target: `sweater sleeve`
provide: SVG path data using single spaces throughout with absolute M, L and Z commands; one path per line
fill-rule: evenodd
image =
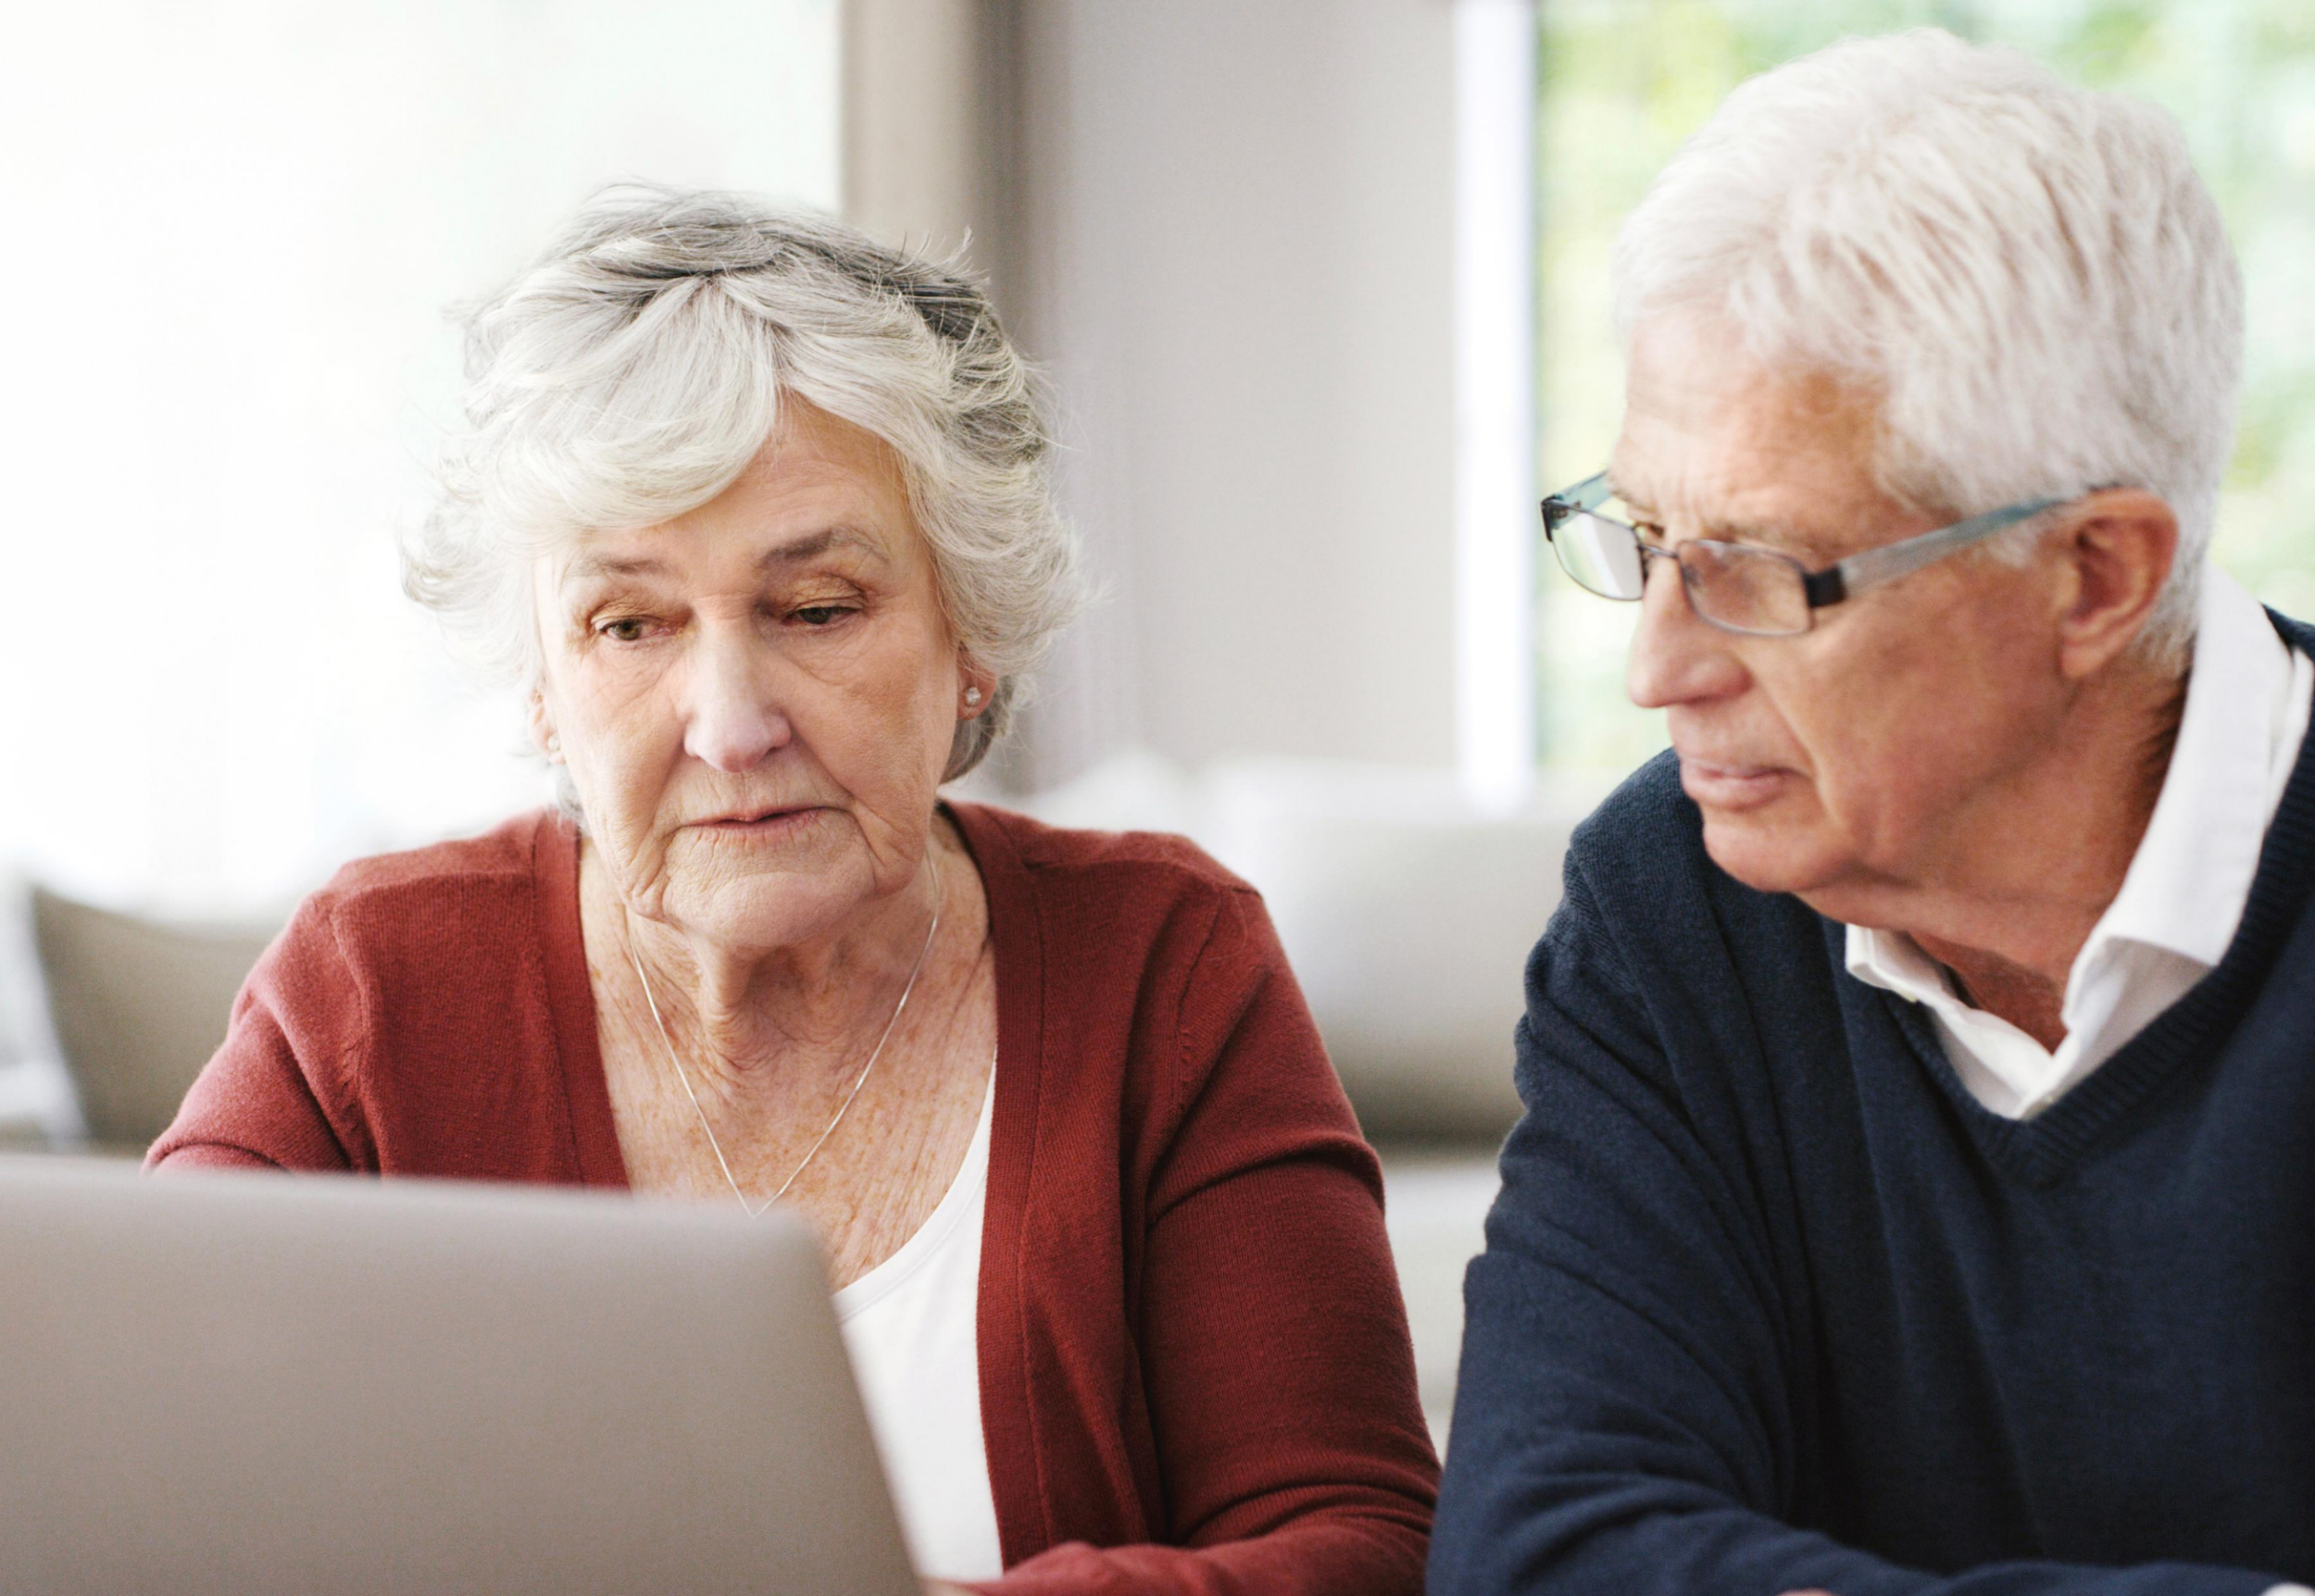
M 1258 897 L 1240 888 L 1224 892 L 1182 999 L 1172 1136 L 1150 1176 L 1139 1298 L 1139 1353 L 1169 1521 L 1156 1527 L 1168 1544 L 1101 1549 L 1065 1543 L 1026 1562 L 986 1590 L 1016 1596 L 1089 1594 L 1378 1596 L 1420 1592 L 1437 1468 L 1420 1405 L 1409 1337 L 1383 1223 L 1379 1166 L 1359 1133 Z
M 147 1169 L 225 1167 L 343 1171 L 364 1166 L 349 1088 L 364 1035 L 361 991 L 338 941 L 325 902 L 309 898 L 252 971 L 233 1004 L 225 1040 L 192 1086 L 174 1121 L 147 1153 Z
M 1739 1194 L 1743 1175 L 1704 1143 L 1686 1115 L 1643 997 L 1572 853 L 1562 905 L 1529 965 L 1527 1010 L 1517 1032 L 1517 1078 L 1526 1112 L 1502 1154 L 1503 1185 L 1466 1284 L 1467 1317 L 1453 1429 L 1429 1577 L 1437 1596 L 1547 1592 L 1561 1596 L 1771 1596 L 1812 1589 L 1846 1596 L 2259 1596 L 2273 1577 L 2178 1563 L 2112 1568 L 2023 1560 L 1942 1575 L 1904 1568 L 1780 1519 L 1793 1451 L 1793 1387 L 1808 1374 L 1794 1366 L 1772 1273 Z

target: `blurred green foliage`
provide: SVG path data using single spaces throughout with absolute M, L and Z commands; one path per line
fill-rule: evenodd
M 2315 619 L 2315 0 L 1542 0 L 1539 110 L 1541 474 L 1547 491 L 1598 470 L 1611 448 L 1621 407 L 1621 367 L 1608 323 L 1608 257 L 1616 227 L 1662 165 L 1742 79 L 1846 36 L 1933 24 L 1971 39 L 2021 47 L 2076 81 L 2151 99 L 2176 115 L 2226 216 L 2246 275 L 2248 338 L 2237 448 L 2219 518 L 2217 557 L 2260 598 L 2284 611 Z M 1577 592 L 1545 555 L 1539 575 L 1540 744 L 1549 764 L 1570 769 L 1626 769 L 1663 744 L 1661 717 L 1632 708 L 1621 693 L 1622 663 L 1635 611 Z

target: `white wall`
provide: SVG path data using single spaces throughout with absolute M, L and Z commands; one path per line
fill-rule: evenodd
M 1 567 L 7 571 L 9 667 L 0 698 L 0 858 L 88 897 L 213 913 L 282 901 L 345 856 L 472 827 L 536 799 L 535 775 L 510 753 L 519 726 L 508 704 L 472 692 L 446 662 L 429 621 L 399 594 L 393 536 L 423 510 L 426 462 L 455 398 L 457 353 L 443 307 L 495 285 L 594 184 L 621 174 L 755 189 L 832 209 L 838 197 L 836 0 L 342 0 L 331 6 L 274 0 L 81 1 L 13 10 L 0 65 L 0 299 Z
M 984 267 L 992 245 L 987 220 L 1002 201 L 997 190 L 1004 178 L 995 146 L 1002 136 L 996 122 L 1010 83 L 1002 52 L 1014 0 L 842 0 L 843 211 L 846 221 L 895 244 L 943 254 L 967 247 Z
M 1008 101 L 989 119 L 997 202 L 974 220 L 1008 325 L 1054 374 L 1064 414 L 1064 496 L 1113 599 L 1065 640 L 1008 774 L 1049 820 L 1185 830 L 1263 890 L 1334 1058 L 1371 1128 L 1395 1133 L 1490 1133 L 1516 1112 L 1508 1069 L 1522 960 L 1557 899 L 1565 802 L 1526 791 L 1528 727 L 1515 704 L 1495 791 L 1480 793 L 1458 761 L 1457 597 L 1458 18 L 1483 9 L 1516 44 L 1533 14 L 1517 0 L 998 0 L 982 49 Z M 1517 457 L 1500 526 L 1532 539 L 1534 512 Z M 1482 238 L 1509 237 L 1508 299 L 1525 279 L 1526 228 L 1517 217 Z M 1523 344 L 1528 318 L 1516 302 L 1491 330 Z M 1516 184 L 1527 150 L 1502 151 Z
M 392 540 L 423 510 L 426 466 L 456 391 L 456 343 L 442 309 L 499 281 L 588 187 L 620 173 L 754 188 L 831 207 L 839 199 L 838 0 L 679 0 L 651 7 L 507 0 L 192 0 L 171 6 L 98 0 L 25 14 L 0 60 L 0 205 L 15 223 L 0 272 L 8 301 L 0 546 L 19 593 L 15 680 L 0 691 L 0 860 L 98 900 L 220 913 L 294 894 L 340 857 L 477 825 L 535 796 L 507 708 L 463 681 L 396 586 Z M 1068 493 L 1114 597 L 1067 646 L 1020 776 L 1046 783 L 1136 742 L 1191 767 L 1254 754 L 1445 767 L 1452 760 L 1452 6 L 1444 0 L 1173 0 L 1152 6 L 1042 0 L 929 4 L 981 64 L 989 163 L 938 162 L 1025 343 L 1051 363 L 1065 407 Z M 854 17 L 853 77 L 895 39 L 907 7 L 880 0 Z
M 1452 761 L 1453 8 L 1444 0 L 1177 0 L 1157 5 L 1020 0 L 1009 8 L 1020 144 L 995 259 L 999 297 L 1023 342 L 1051 366 L 1064 403 L 1069 502 L 1115 595 L 1067 644 L 1031 737 L 1030 784 L 1063 779 L 1131 742 L 1190 767 L 1252 754 L 1447 767 Z

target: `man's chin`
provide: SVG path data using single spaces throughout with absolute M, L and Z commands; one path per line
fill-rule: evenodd
M 1823 884 L 1831 873 L 1825 867 L 1824 849 L 1813 828 L 1798 823 L 1799 817 L 1751 810 L 1731 815 L 1704 808 L 1703 839 L 1707 853 L 1716 866 L 1736 881 L 1758 892 L 1775 893 L 1801 893 Z

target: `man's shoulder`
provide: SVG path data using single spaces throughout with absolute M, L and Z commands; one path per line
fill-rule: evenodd
M 1668 750 L 1637 768 L 1574 829 L 1570 842 L 1570 866 L 1604 879 L 1679 879 L 1701 884 L 1707 878 L 1725 878 L 1704 850 L 1701 814 L 1683 789 L 1677 757 Z
M 2315 656 L 2315 625 L 2278 611 L 2270 606 L 2264 606 L 2269 619 L 2287 645 L 2298 653 Z

